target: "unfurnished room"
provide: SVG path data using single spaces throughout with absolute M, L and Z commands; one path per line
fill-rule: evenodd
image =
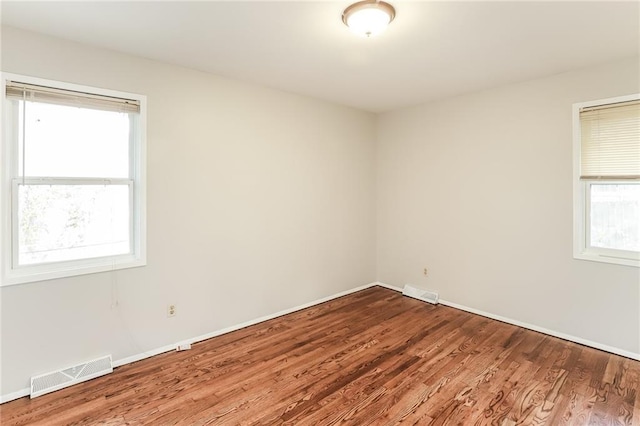
M 640 425 L 640 1 L 8 1 L 0 1 L 0 84 L 0 425 L 12 425 Z

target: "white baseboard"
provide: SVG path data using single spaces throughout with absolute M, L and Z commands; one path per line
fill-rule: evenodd
M 21 398 L 30 394 L 30 388 L 25 388 L 20 390 L 6 394 L 2 395 L 0 395 L 0 404 L 13 400 Z
M 113 361 L 114 368 L 167 352 L 175 350 L 178 344 L 187 343 L 191 344 L 212 338 L 288 314 L 332 300 L 371 287 L 378 286 L 402 293 L 402 288 L 379 282 L 367 284 L 284 310 L 202 335 L 146 351 L 142 353 Z M 640 360 L 640 354 L 613 347 L 530 324 L 471 308 L 441 299 L 440 304 L 524 328 L 612 353 L 636 360 Z M 30 395 L 30 389 L 26 388 L 8 394 L 0 395 L 0 404 L 26 396 Z
M 157 348 L 151 349 L 142 353 L 133 355 L 125 358 L 114 360 L 112 364 L 114 368 L 131 363 L 155 356 L 163 353 L 172 351 L 176 349 L 177 343 L 167 345 Z
M 440 303 L 444 305 L 500 321 L 548 335 L 608 352 L 636 360 L 640 360 L 640 354 L 604 344 L 585 339 L 575 336 L 531 324 L 489 313 L 441 299 Z
M 372 285 L 376 285 L 382 287 L 398 292 L 402 293 L 403 289 L 403 288 L 395 286 L 380 282 L 377 282 Z
M 303 304 L 268 315 L 264 316 L 209 333 L 167 345 L 124 358 L 113 361 L 113 368 L 145 359 L 163 353 L 176 350 L 177 345 L 187 343 L 191 344 L 212 338 L 250 326 L 307 308 L 313 306 L 362 290 L 378 285 L 378 283 L 370 283 Z M 30 395 L 30 388 L 20 390 L 0 396 L 0 404 L 26 396 Z
M 117 367 L 163 353 L 175 350 L 178 344 L 183 344 L 185 343 L 192 344 L 225 334 L 266 321 L 313 306 L 362 290 L 375 286 L 378 283 L 370 283 L 345 291 L 319 299 L 281 311 L 218 330 L 202 335 L 187 339 L 168 345 L 115 361 L 112 366 Z
M 571 335 L 509 318 L 472 308 L 445 300 L 440 299 L 439 303 L 443 305 L 496 320 L 558 338 L 594 348 L 625 357 L 636 360 L 640 360 L 640 353 L 636 353 L 604 344 L 585 339 Z M 402 288 L 378 282 L 377 285 L 396 291 L 402 292 Z

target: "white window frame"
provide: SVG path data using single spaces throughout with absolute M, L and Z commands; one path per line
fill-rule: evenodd
M 640 253 L 637 252 L 596 247 L 590 245 L 589 227 L 591 186 L 595 184 L 640 184 L 639 180 L 599 179 L 580 179 L 581 161 L 581 134 L 580 111 L 583 108 L 623 102 L 632 101 L 640 99 L 640 94 L 629 95 L 578 103 L 573 104 L 573 220 L 573 255 L 575 259 L 629 266 L 640 267 Z
M 0 104 L 0 115 L 3 124 L 2 141 L 0 149 L 1 186 L 0 205 L 0 229 L 1 275 L 0 286 L 6 286 L 142 266 L 146 264 L 146 96 L 137 94 L 68 83 L 21 75 L 0 72 L 2 100 Z M 18 81 L 24 83 L 112 97 L 137 100 L 140 104 L 140 111 L 132 133 L 137 136 L 132 141 L 130 148 L 130 177 L 122 179 L 108 179 L 109 183 L 126 184 L 130 186 L 130 238 L 131 250 L 129 254 L 29 265 L 17 265 L 18 242 L 17 237 L 17 187 L 23 178 L 19 176 L 19 150 L 17 140 L 17 119 L 14 115 L 14 109 L 5 95 L 7 81 Z M 107 180 L 86 178 L 75 179 L 55 178 L 25 178 L 25 183 L 34 184 L 104 184 Z

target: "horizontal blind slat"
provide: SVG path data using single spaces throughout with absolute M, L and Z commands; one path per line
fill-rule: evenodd
M 580 173 L 581 179 L 614 178 L 632 179 L 640 178 L 640 100 L 587 108 L 580 111 L 581 137 L 581 168 Z
M 87 108 L 126 113 L 140 113 L 140 103 L 136 100 L 91 94 L 47 87 L 11 81 L 6 84 L 6 96 L 8 99 L 21 100 Z

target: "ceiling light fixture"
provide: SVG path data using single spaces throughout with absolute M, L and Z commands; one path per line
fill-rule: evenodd
M 351 5 L 344 10 L 342 17 L 343 22 L 353 31 L 364 36 L 369 37 L 373 36 L 382 32 L 395 17 L 395 10 L 393 6 L 383 1 L 377 0 L 364 0 Z

